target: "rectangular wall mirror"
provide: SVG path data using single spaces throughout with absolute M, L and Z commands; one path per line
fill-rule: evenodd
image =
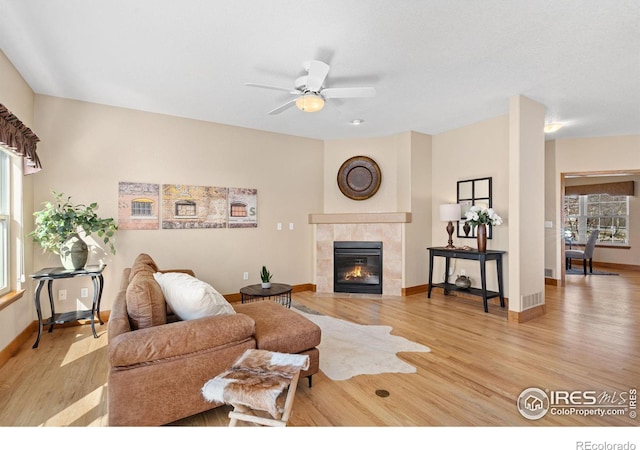
M 457 203 L 461 205 L 462 218 L 457 224 L 457 237 L 462 238 L 476 238 L 476 228 L 467 225 L 465 219 L 465 213 L 474 205 L 484 208 L 492 208 L 492 177 L 474 179 L 457 181 Z M 492 239 L 492 225 L 487 226 L 487 238 Z

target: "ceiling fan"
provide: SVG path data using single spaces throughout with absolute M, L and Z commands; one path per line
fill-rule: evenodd
M 296 97 L 271 111 L 267 114 L 273 115 L 278 114 L 291 107 L 295 104 L 301 111 L 308 112 L 315 112 L 321 110 L 324 106 L 325 100 L 330 99 L 360 98 L 373 97 L 376 93 L 375 88 L 371 87 L 345 87 L 327 88 L 323 86 L 330 69 L 330 65 L 318 60 L 312 60 L 304 63 L 304 68 L 307 74 L 296 79 L 294 89 L 253 83 L 245 83 L 246 86 L 251 86 L 288 92 Z

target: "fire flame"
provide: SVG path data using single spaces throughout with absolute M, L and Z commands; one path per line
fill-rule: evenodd
M 365 270 L 363 270 L 363 266 L 359 265 L 356 265 L 351 271 L 346 273 L 344 277 L 345 280 L 358 279 L 367 278 L 371 276 L 371 274 Z

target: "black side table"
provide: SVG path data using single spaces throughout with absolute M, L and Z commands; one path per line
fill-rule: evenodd
M 44 325 L 49 325 L 48 333 L 52 332 L 54 324 L 58 324 L 86 319 L 91 319 L 91 326 L 94 338 L 98 337 L 95 328 L 94 321 L 96 314 L 101 325 L 104 324 L 100 316 L 100 303 L 103 291 L 104 281 L 102 273 L 107 265 L 100 266 L 85 266 L 85 268 L 77 270 L 68 270 L 63 267 L 45 268 L 31 275 L 31 278 L 39 281 L 34 295 L 34 299 L 38 320 L 38 336 L 32 348 L 37 349 Z M 55 309 L 53 295 L 53 280 L 72 278 L 83 276 L 90 276 L 92 280 L 94 288 L 94 292 L 92 306 L 91 310 L 80 310 L 56 314 Z M 40 298 L 40 293 L 46 280 L 51 313 L 51 317 L 45 322 L 43 322 Z
M 241 297 L 241 302 L 243 303 L 273 298 L 273 300 L 290 309 L 292 286 L 286 284 L 272 283 L 271 287 L 266 289 L 261 287 L 261 284 L 257 284 L 244 287 L 240 289 Z

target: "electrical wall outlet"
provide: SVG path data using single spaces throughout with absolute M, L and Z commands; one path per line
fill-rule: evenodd
M 63 289 L 59 290 L 58 291 L 58 300 L 66 300 L 67 298 L 67 290 Z
M 294 230 L 294 223 L 289 223 L 289 230 Z
M 243 275 L 243 280 L 248 280 L 249 278 L 249 274 L 248 272 L 244 272 Z
M 282 223 L 277 223 L 277 230 L 280 231 L 282 230 Z
M 81 298 L 87 298 L 89 296 L 89 292 L 88 288 L 84 287 L 85 288 L 81 288 L 80 294 Z

